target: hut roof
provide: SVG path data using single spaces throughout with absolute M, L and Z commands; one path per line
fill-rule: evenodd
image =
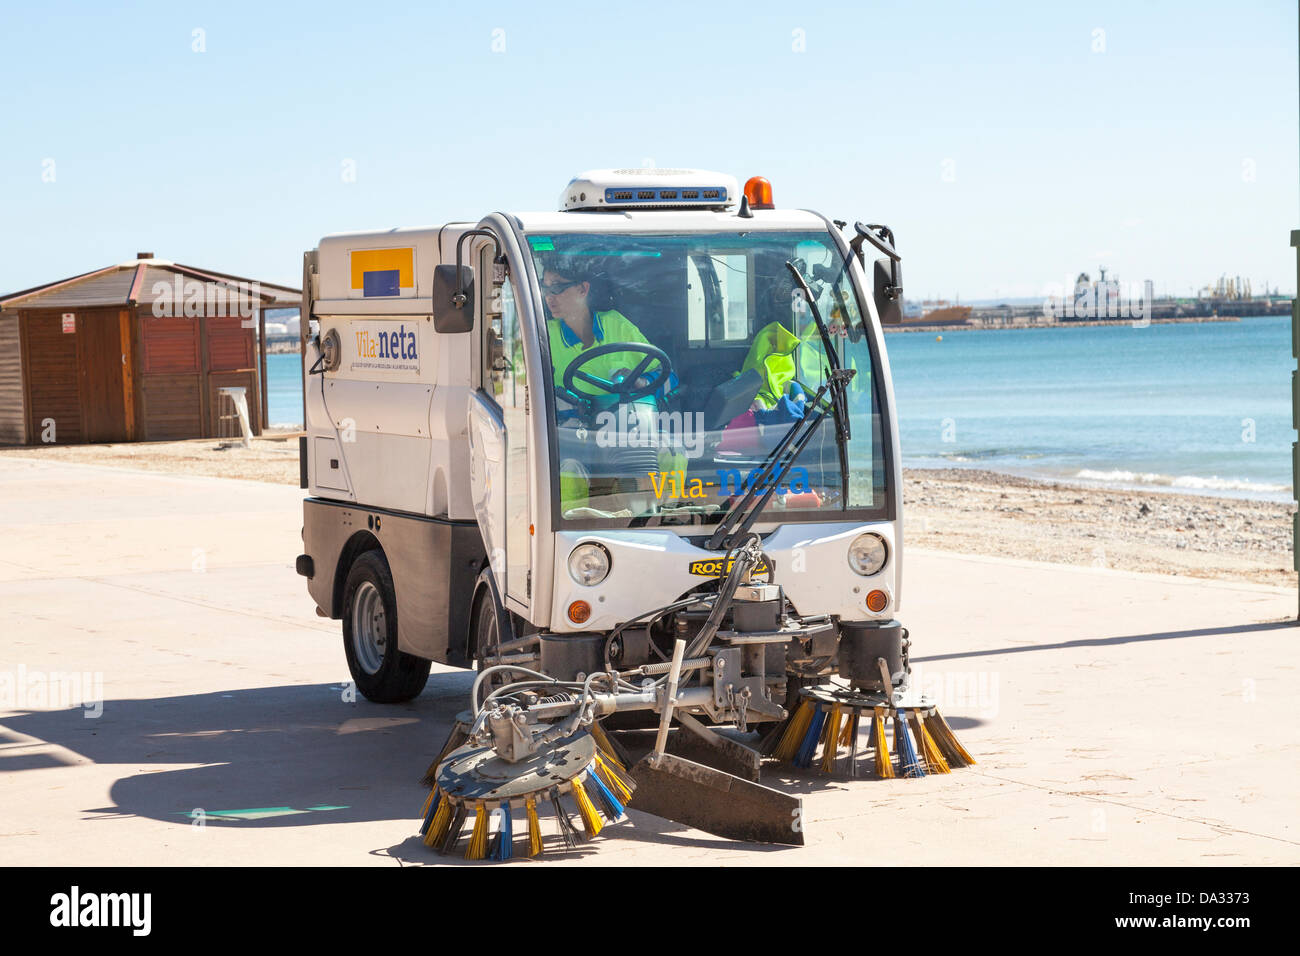
M 195 281 L 203 285 L 205 294 L 218 292 L 228 300 L 252 305 L 254 300 L 264 308 L 297 307 L 301 300 L 301 290 L 249 278 L 189 266 L 141 253 L 137 259 L 48 283 L 0 297 L 0 309 L 7 311 L 31 308 L 66 308 L 70 309 L 115 306 L 132 307 L 153 302 L 162 289 L 160 282 L 174 290 L 178 278 L 189 295 Z

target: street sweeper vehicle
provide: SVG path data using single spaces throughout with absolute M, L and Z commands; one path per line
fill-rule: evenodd
M 304 257 L 304 552 L 297 561 L 320 615 L 341 620 L 345 655 L 358 690 L 373 702 L 409 701 L 423 690 L 433 661 L 478 669 L 470 703 L 431 765 L 422 833 L 428 845 L 452 849 L 473 814 L 468 857 L 512 855 L 514 813 L 526 814 L 530 855 L 544 848 L 537 807 L 548 806 L 566 846 L 579 834 L 563 801 L 571 800 L 589 837 L 629 805 L 732 838 L 802 844 L 800 800 L 758 783 L 762 756 L 853 774 L 872 751 L 877 774 L 896 775 L 886 727 L 891 727 L 899 776 L 945 771 L 970 760 L 932 704 L 908 693 L 908 633 L 898 620 L 902 558 L 901 476 L 893 394 L 880 325 L 901 319 L 901 266 L 890 229 L 775 206 L 769 182 L 692 170 L 620 169 L 584 173 L 564 187 L 556 213 L 493 213 L 475 222 L 328 236 Z M 632 766 L 617 729 L 658 726 L 652 750 Z

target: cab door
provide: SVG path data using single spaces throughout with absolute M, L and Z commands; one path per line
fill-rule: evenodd
M 484 320 L 481 324 L 483 364 L 480 387 L 470 403 L 469 418 L 471 482 L 477 516 L 500 593 L 507 607 L 528 618 L 532 603 L 531 516 L 529 496 L 531 458 L 528 439 L 529 400 L 517 296 L 512 280 L 506 278 L 499 286 L 493 282 L 491 245 L 478 254 L 476 276 Z

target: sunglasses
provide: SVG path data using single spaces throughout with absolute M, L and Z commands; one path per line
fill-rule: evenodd
M 541 289 L 544 294 L 553 296 L 562 294 L 572 287 L 582 283 L 580 279 L 575 281 L 565 282 L 557 284 L 542 284 Z

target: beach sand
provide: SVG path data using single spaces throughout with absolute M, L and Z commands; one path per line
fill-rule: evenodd
M 909 470 L 904 477 L 904 539 L 907 546 L 1077 565 L 1294 587 L 1297 575 L 1292 569 L 1292 504 L 1154 491 L 1113 489 L 1036 480 L 977 470 Z
M 137 469 L 166 473 L 178 473 L 269 482 L 298 484 L 299 476 L 297 431 L 279 432 L 265 431 L 247 450 L 237 445 L 224 445 L 216 439 L 196 439 L 179 441 L 86 445 L 61 445 L 0 448 L 0 455 L 41 460 Z
M 1293 587 L 1297 579 L 1292 568 L 1292 504 L 1150 491 L 1107 489 L 1015 477 L 977 469 L 909 470 L 905 474 L 905 543 L 910 547 L 1038 561 Z M 0 455 L 297 485 L 299 476 L 296 432 L 267 433 L 248 449 L 223 446 L 214 440 L 0 449 Z

